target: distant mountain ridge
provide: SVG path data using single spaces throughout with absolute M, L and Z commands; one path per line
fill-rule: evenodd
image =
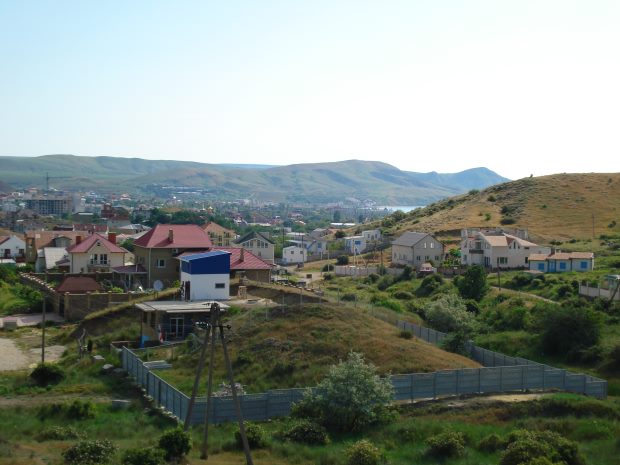
M 403 171 L 384 162 L 352 160 L 324 163 L 311 163 L 280 166 L 237 164 L 210 164 L 195 162 L 113 157 L 93 157 L 69 155 L 46 155 L 38 157 L 0 157 L 2 169 L 0 180 L 16 187 L 44 187 L 47 173 L 50 177 L 50 186 L 60 189 L 91 189 L 106 192 L 122 191 L 152 193 L 164 187 L 199 189 L 214 198 L 225 199 L 252 198 L 257 200 L 280 202 L 285 201 L 319 203 L 336 202 L 348 197 L 363 200 L 369 199 L 382 204 L 409 205 L 422 205 L 473 189 L 481 189 L 508 180 L 486 168 L 474 168 L 457 173 L 422 173 Z

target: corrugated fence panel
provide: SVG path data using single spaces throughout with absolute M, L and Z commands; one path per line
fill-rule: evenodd
M 435 373 L 435 397 L 440 396 L 455 395 L 458 378 L 458 371 L 441 371 Z
M 435 393 L 434 389 L 435 373 L 419 373 L 413 375 L 413 386 L 412 390 L 413 394 L 412 399 L 416 399 L 435 398 Z
M 479 392 L 480 369 L 461 369 L 459 375 L 458 394 L 473 394 Z

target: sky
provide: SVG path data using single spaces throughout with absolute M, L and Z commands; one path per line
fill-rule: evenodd
M 196 161 L 208 163 L 293 164 L 357 159 L 382 161 L 412 172 L 455 172 L 483 165 L 510 179 L 564 172 L 620 172 L 620 2 L 615 0 L 561 1 L 534 0 L 506 1 L 339 0 L 169 1 L 0 0 L 0 156 L 34 156 L 59 153 L 92 156 L 99 155 Z

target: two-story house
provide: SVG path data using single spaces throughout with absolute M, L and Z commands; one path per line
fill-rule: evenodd
M 100 271 L 105 272 L 109 272 L 114 267 L 124 266 L 126 250 L 116 245 L 116 235 L 111 232 L 107 238 L 99 234 L 93 234 L 82 240 L 81 236 L 78 236 L 76 244 L 69 247 L 67 251 L 69 258 L 70 273 L 80 273 Z
M 134 247 L 135 265 L 141 265 L 146 271 L 146 285 L 153 288 L 156 282 L 164 286 L 169 286 L 175 281 L 179 279 L 180 266 L 177 258 L 181 253 L 203 251 L 212 248 L 212 242 L 207 233 L 199 225 L 184 225 L 158 224 L 149 231 L 134 241 Z
M 16 261 L 25 261 L 25 241 L 19 237 L 15 235 L 11 235 L 7 236 L 0 236 L 0 258 L 7 259 L 13 259 Z
M 219 247 L 229 247 L 233 241 L 237 238 L 237 234 L 232 230 L 226 228 L 214 222 L 210 221 L 201 227 L 206 231 L 210 238 L 213 245 Z
M 241 247 L 249 251 L 256 256 L 261 258 L 267 262 L 274 263 L 275 244 L 271 239 L 261 232 L 252 231 L 235 240 L 232 244 L 233 247 Z
M 437 265 L 442 261 L 444 253 L 444 247 L 442 243 L 429 234 L 421 232 L 406 232 L 392 242 L 392 263 L 399 265 L 407 265 L 419 271 L 423 264 L 432 262 Z
M 529 241 L 527 231 L 520 229 L 510 234 L 501 229 L 492 229 L 468 228 L 461 231 L 461 264 L 466 265 L 480 265 L 485 267 L 509 269 L 520 268 L 529 268 L 529 256 L 533 254 L 543 254 L 548 255 L 551 251 L 550 247 L 542 246 Z

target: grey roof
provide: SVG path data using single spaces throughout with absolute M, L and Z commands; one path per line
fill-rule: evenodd
M 430 234 L 418 232 L 405 232 L 405 233 L 393 241 L 392 245 L 406 246 L 409 247 L 413 246 Z
M 56 267 L 56 263 L 62 260 L 67 254 L 66 249 L 61 247 L 44 247 L 43 250 L 43 255 L 45 259 L 46 269 L 51 269 Z
M 271 244 L 275 244 L 274 241 L 260 232 L 254 231 L 250 231 L 250 232 L 239 238 L 233 241 L 236 244 L 242 244 L 242 243 L 255 238 L 263 240 Z

